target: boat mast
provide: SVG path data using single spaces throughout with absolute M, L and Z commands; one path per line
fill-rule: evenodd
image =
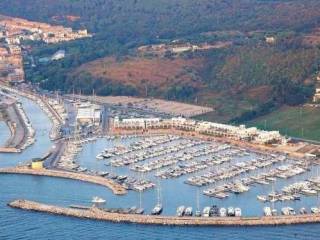
M 139 190 L 139 208 L 142 209 L 142 192 L 143 191 Z
M 199 188 L 197 188 L 196 197 L 197 212 L 198 211 L 200 211 L 200 207 L 199 196 Z
M 274 193 L 275 195 L 274 188 L 274 182 L 272 182 L 272 199 L 271 203 L 272 201 L 271 208 L 272 206 L 271 212 L 273 210 L 275 206 L 274 199 Z
M 319 193 L 317 190 L 317 206 L 319 206 Z M 319 168 L 317 165 L 317 169 L 316 172 L 317 170 L 317 174 L 316 181 L 318 179 L 319 175 Z
M 158 177 L 158 179 L 157 182 L 158 180 L 157 187 L 157 204 L 161 204 L 161 190 L 160 181 Z

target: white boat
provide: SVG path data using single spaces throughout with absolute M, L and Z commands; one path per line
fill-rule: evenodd
M 187 207 L 185 211 L 185 216 L 192 216 L 193 214 L 193 208 L 191 207 Z
M 158 203 L 152 210 L 151 214 L 154 215 L 160 215 L 161 214 L 163 209 L 162 204 Z
M 235 213 L 236 218 L 237 217 L 241 217 L 242 215 L 242 213 L 241 208 L 236 208 L 234 209 Z
M 296 214 L 293 208 L 289 207 L 285 207 L 281 209 L 282 214 L 285 215 L 295 215 Z
M 312 207 L 311 209 L 311 213 L 316 214 L 320 213 L 319 212 L 319 208 L 315 207 Z
M 230 216 L 235 216 L 235 209 L 232 207 L 228 207 L 227 211 L 227 215 Z
M 227 213 L 226 209 L 224 208 L 220 208 L 219 213 L 220 217 L 226 217 Z
M 300 214 L 307 214 L 307 211 L 303 206 L 299 211 Z
M 185 206 L 179 206 L 176 213 L 178 217 L 179 216 L 180 217 L 184 215 L 186 207 L 185 209 Z
M 273 209 L 271 210 L 272 216 L 277 216 L 278 214 L 278 213 L 277 209 Z
M 205 207 L 203 210 L 203 217 L 210 217 L 210 207 Z
M 270 207 L 264 207 L 263 210 L 265 216 L 272 216 L 272 212 Z
M 307 189 L 302 189 L 301 192 L 302 194 L 310 196 L 312 195 L 316 195 L 317 194 L 317 190 L 316 192 L 315 190 L 306 188 Z
M 95 196 L 94 198 L 93 196 L 92 203 L 104 203 L 107 201 L 102 198 Z
M 265 202 L 267 201 L 267 197 L 263 195 L 257 195 L 257 199 L 260 201 Z

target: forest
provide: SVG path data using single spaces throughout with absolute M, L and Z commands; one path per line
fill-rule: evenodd
M 319 69 L 319 49 L 317 45 L 307 46 L 303 43 L 304 36 L 311 33 L 319 26 L 320 16 L 319 12 L 320 2 L 316 0 L 205 0 L 200 1 L 188 0 L 67 0 L 1 0 L 0 5 L 0 14 L 21 17 L 26 19 L 70 26 L 76 29 L 86 28 L 94 34 L 93 38 L 55 45 L 33 44 L 31 55 L 38 58 L 49 55 L 60 49 L 67 49 L 66 59 L 48 65 L 40 64 L 35 68 L 26 68 L 27 79 L 38 82 L 46 89 L 70 92 L 76 88 L 88 94 L 94 89 L 98 93 L 104 95 L 141 95 L 136 86 L 115 83 L 112 79 L 101 79 L 89 73 L 84 73 L 76 76 L 71 73 L 80 66 L 99 58 L 111 56 L 121 59 L 133 54 L 136 47 L 153 43 L 165 43 L 177 39 L 199 42 L 218 40 L 229 40 L 234 43 L 230 48 L 199 53 L 186 54 L 180 57 L 189 59 L 201 57 L 205 59 L 203 69 L 199 74 L 199 87 L 168 85 L 165 92 L 153 91 L 155 97 L 179 100 L 189 102 L 198 99 L 201 104 L 213 102 L 203 95 L 213 96 L 217 93 L 242 101 L 248 99 L 247 93 L 253 89 L 266 86 L 265 97 L 254 99 L 253 109 L 243 109 L 242 114 L 234 117 L 232 121 L 242 121 L 256 117 L 284 104 L 295 105 L 303 103 L 309 100 L 315 89 L 314 79 Z M 263 38 L 267 35 L 277 36 L 276 44 L 266 44 Z M 42 6 L 40 12 L 38 6 Z

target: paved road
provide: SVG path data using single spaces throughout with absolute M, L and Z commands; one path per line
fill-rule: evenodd
M 15 122 L 16 123 L 16 127 L 15 134 L 9 139 L 7 143 L 7 147 L 12 147 L 19 148 L 24 143 L 26 139 L 25 139 L 27 132 L 26 127 L 15 105 L 10 105 L 7 109 L 8 118 L 9 118 L 11 122 Z
M 49 151 L 51 152 L 50 156 L 45 160 L 44 165 L 46 168 L 50 169 L 55 168 L 65 149 L 66 145 L 65 141 L 66 140 L 62 139 L 58 141 L 57 141 L 52 147 Z

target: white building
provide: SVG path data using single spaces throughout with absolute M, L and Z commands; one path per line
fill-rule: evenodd
M 100 107 L 96 105 L 86 104 L 82 104 L 78 107 L 77 112 L 77 114 L 76 119 L 78 124 L 83 125 L 92 125 L 96 126 L 100 124 L 101 118 L 101 111 Z
M 247 141 L 252 141 L 261 144 L 286 143 L 285 138 L 277 131 L 264 131 L 260 130 L 255 127 L 246 128 L 246 125 L 234 126 L 225 124 L 210 122 L 197 121 L 180 117 L 168 119 L 152 118 L 140 118 L 124 119 L 120 120 L 117 116 L 114 120 L 113 126 L 114 128 L 133 129 L 160 129 L 170 128 L 177 129 L 185 131 L 192 131 L 196 132 L 200 134 L 208 135 L 216 137 L 223 137 L 232 139 L 236 140 Z
M 279 132 L 280 131 L 259 131 L 259 134 L 255 137 L 254 141 L 257 143 L 262 144 L 270 144 L 275 143 L 284 142 L 284 139 Z
M 58 51 L 54 54 L 53 55 L 51 58 L 52 61 L 57 61 L 63 59 L 65 56 L 65 50 L 60 50 Z

